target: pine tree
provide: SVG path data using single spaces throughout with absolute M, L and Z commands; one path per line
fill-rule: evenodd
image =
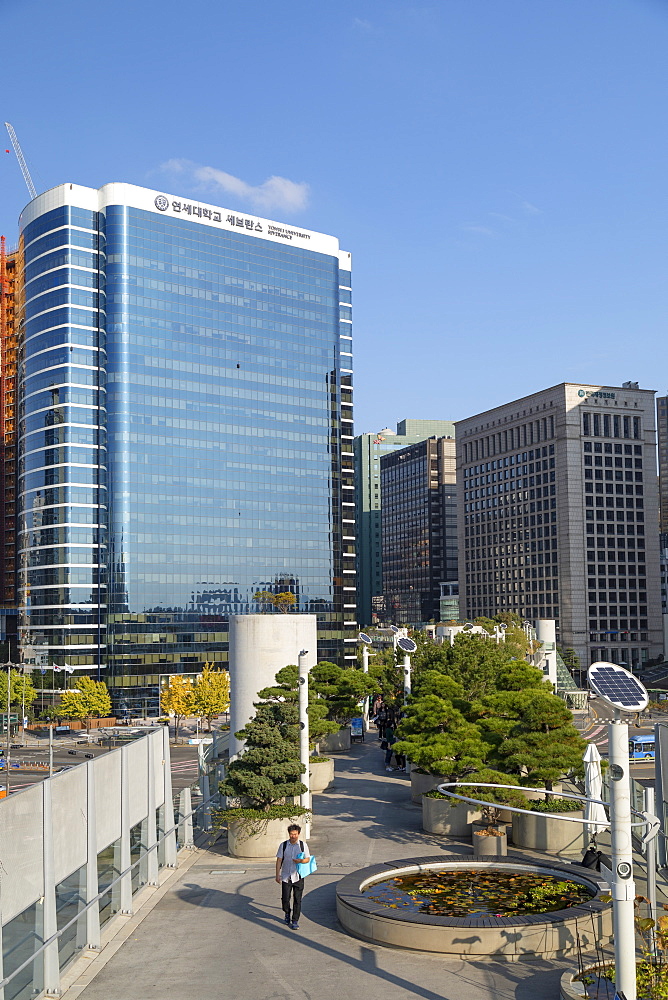
M 328 709 L 328 718 L 343 726 L 360 713 L 359 703 L 374 692 L 375 684 L 372 676 L 354 668 L 342 668 L 328 661 L 323 661 L 312 668 L 311 673 L 313 690 L 327 701 Z
M 272 694 L 269 699 L 256 703 L 256 713 L 253 719 L 241 730 L 235 734 L 238 739 L 246 741 L 241 755 L 228 765 L 226 779 L 219 785 L 221 794 L 240 799 L 243 804 L 262 812 L 267 812 L 274 806 L 284 802 L 287 798 L 299 796 L 307 790 L 300 777 L 306 772 L 300 760 L 299 747 L 299 722 L 297 705 L 293 699 L 282 700 Z M 279 686 L 285 682 L 285 674 L 279 682 Z
M 553 782 L 569 772 L 582 770 L 582 758 L 586 744 L 573 725 L 571 713 L 563 701 L 552 693 L 544 686 L 522 691 L 502 691 L 482 699 L 479 708 L 479 724 L 484 735 L 495 746 L 491 758 L 498 767 L 520 777 L 523 782 L 531 786 L 540 784 L 551 790 Z
M 339 728 L 338 722 L 328 721 L 326 717 L 329 711 L 329 704 L 325 699 L 318 696 L 314 685 L 309 677 L 309 697 L 308 706 L 309 728 L 309 743 L 311 751 L 321 739 L 328 734 L 338 732 Z M 260 691 L 258 695 L 263 701 L 286 701 L 296 705 L 298 712 L 299 690 L 299 668 L 295 665 L 288 665 L 276 674 L 275 684 Z

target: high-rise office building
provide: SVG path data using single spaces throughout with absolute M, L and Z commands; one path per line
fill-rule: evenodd
M 459 494 L 459 552 L 460 602 L 468 617 L 511 611 L 529 619 L 556 618 L 560 647 L 574 649 L 584 666 L 599 659 L 636 666 L 663 653 L 657 535 L 657 495 L 654 393 L 629 382 L 620 388 L 563 383 L 456 423 Z
M 658 454 L 659 488 L 659 529 L 662 534 L 668 534 L 668 395 L 656 398 L 657 438 Z
M 454 424 L 450 421 L 406 419 L 398 422 L 396 433 L 387 427 L 375 434 L 367 433 L 356 436 L 354 442 L 354 454 L 357 509 L 357 559 L 358 619 L 362 625 L 371 625 L 383 611 L 382 542 L 381 536 L 382 510 L 380 483 L 380 461 L 382 456 L 433 436 L 454 436 Z
M 0 239 L 0 607 L 7 624 L 8 635 L 15 631 L 16 607 L 16 514 L 17 440 L 17 367 L 18 322 L 20 306 L 19 285 L 17 274 L 20 270 L 20 259 L 17 251 L 7 252 L 5 236 Z
M 441 600 L 444 585 L 449 585 L 451 608 L 458 574 L 457 545 L 456 456 L 454 437 L 431 437 L 384 456 L 381 462 L 383 592 L 386 619 L 401 624 L 414 624 L 440 620 Z
M 109 682 L 117 711 L 156 709 L 161 674 L 197 673 L 205 662 L 227 662 L 227 615 L 264 609 L 253 599 L 259 591 L 293 592 L 297 610 L 318 613 L 320 657 L 341 661 L 354 658 L 356 631 L 352 398 L 351 257 L 333 237 L 130 185 L 113 183 L 96 190 L 66 183 L 39 196 L 22 212 L 25 299 L 20 382 L 20 584 L 22 641 L 55 661 L 100 671 Z

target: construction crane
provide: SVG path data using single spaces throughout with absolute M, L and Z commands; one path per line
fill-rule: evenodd
M 5 122 L 6 127 L 16 156 L 32 200 L 37 196 L 36 190 L 14 129 L 10 123 Z

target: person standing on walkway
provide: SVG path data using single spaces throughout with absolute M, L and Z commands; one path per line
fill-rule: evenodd
M 284 912 L 285 923 L 294 930 L 298 930 L 304 884 L 304 878 L 300 876 L 297 867 L 297 859 L 301 863 L 310 861 L 310 853 L 307 842 L 300 840 L 301 827 L 297 824 L 290 824 L 287 829 L 289 839 L 280 844 L 276 856 L 276 882 L 282 886 L 282 908 Z M 292 897 L 292 913 L 291 910 L 291 895 Z

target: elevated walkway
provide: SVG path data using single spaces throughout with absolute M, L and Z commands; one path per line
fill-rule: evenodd
M 243 862 L 228 856 L 224 835 L 188 855 L 188 866 L 155 894 L 149 912 L 129 918 L 122 947 L 105 949 L 63 995 L 66 1000 L 162 1000 L 167 995 L 183 1000 L 219 997 L 242 1000 L 340 1000 L 344 995 L 372 1000 L 549 1000 L 558 996 L 560 974 L 569 963 L 533 961 L 512 964 L 490 961 L 451 961 L 432 955 L 381 948 L 349 937 L 337 924 L 334 887 L 342 875 L 374 863 L 442 853 L 444 857 L 469 850 L 471 845 L 424 833 L 421 828 L 421 807 L 411 804 L 408 778 L 398 773 L 387 774 L 378 742 L 369 734 L 366 744 L 355 744 L 349 753 L 335 755 L 336 777 L 333 789 L 315 798 L 315 816 L 310 848 L 318 860 L 319 871 L 307 879 L 300 929 L 294 932 L 285 927 L 273 862 Z

